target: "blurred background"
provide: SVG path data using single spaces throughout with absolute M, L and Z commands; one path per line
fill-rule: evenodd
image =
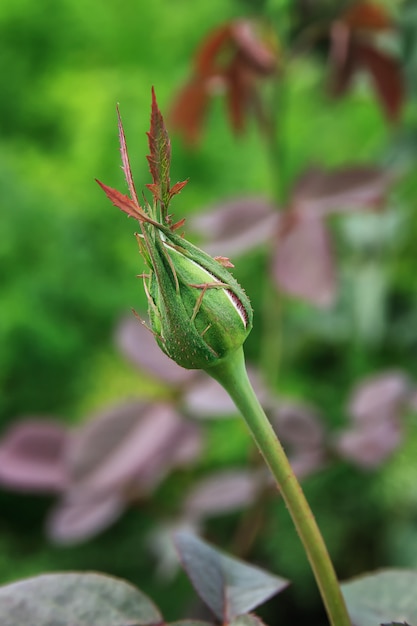
M 198 613 L 188 581 L 178 570 L 168 535 L 173 528 L 188 525 L 222 548 L 294 581 L 294 587 L 262 610 L 268 624 L 309 616 L 310 624 L 325 623 L 314 581 L 286 511 L 271 487 L 244 428 L 228 401 L 201 376 L 170 368 L 130 311 L 146 316 L 146 297 L 136 275 L 144 271 L 133 234 L 136 225 L 108 203 L 94 178 L 128 193 L 120 165 L 116 110 L 119 103 L 138 192 L 151 181 L 146 159 L 152 85 L 173 141 L 171 181 L 190 180 L 171 206 L 177 220 L 186 217 L 186 236 L 214 253 L 232 257 L 235 274 L 251 298 L 256 320 L 246 351 L 258 390 L 294 461 L 341 578 L 383 566 L 417 566 L 416 411 L 417 289 L 416 138 L 417 11 L 412 2 L 353 2 L 264 0 L 119 2 L 3 0 L 0 10 L 0 584 L 47 571 L 96 570 L 126 578 L 151 596 L 170 621 Z

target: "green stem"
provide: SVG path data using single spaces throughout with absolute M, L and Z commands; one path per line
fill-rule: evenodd
M 312 568 L 331 624 L 335 626 L 351 626 L 351 624 L 337 578 L 324 541 L 308 503 L 283 449 L 253 390 L 246 372 L 243 349 L 241 348 L 222 362 L 208 369 L 207 372 L 225 388 L 241 413 L 258 447 L 273 475 L 292 518 Z

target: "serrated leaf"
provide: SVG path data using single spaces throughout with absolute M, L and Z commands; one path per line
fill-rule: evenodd
M 121 119 L 119 108 L 117 106 L 118 127 L 119 131 L 119 135 L 120 149 L 122 161 L 122 166 L 126 179 L 131 197 L 137 204 L 139 204 L 132 174 L 130 164 L 127 147 L 125 135 Z
M 165 221 L 167 214 L 167 209 L 170 198 L 170 176 L 171 146 L 170 141 L 163 118 L 157 103 L 154 89 L 152 87 L 152 101 L 150 130 L 147 134 L 149 142 L 150 153 L 147 157 L 153 181 L 153 185 L 151 190 L 155 199 L 161 203 L 162 215 Z
M 342 585 L 342 590 L 352 622 L 357 626 L 374 626 L 378 624 L 394 622 L 399 623 L 417 624 L 417 570 L 386 569 L 356 578 Z
M 0 623 L 4 626 L 30 625 L 43 626 L 89 626 L 93 624 L 103 626 L 141 626 L 163 624 L 163 619 L 159 611 L 146 595 L 123 580 L 95 573 L 58 573 L 38 576 L 0 587 Z
M 190 533 L 180 532 L 175 535 L 175 542 L 184 568 L 198 594 L 219 620 L 224 623 L 229 622 L 239 615 L 246 613 L 281 591 L 290 583 L 286 580 L 270 574 L 259 568 L 250 566 L 239 560 L 228 556 Z

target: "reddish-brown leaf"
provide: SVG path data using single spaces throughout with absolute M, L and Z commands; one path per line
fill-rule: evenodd
M 204 118 L 206 114 L 209 101 L 209 94 L 207 86 L 205 82 L 199 79 L 195 79 L 185 85 L 179 93 L 171 109 L 169 119 L 171 127 L 181 133 L 187 143 L 192 146 L 196 145 L 200 139 Z
M 209 78 L 221 71 L 218 62 L 218 58 L 220 54 L 227 57 L 227 49 L 232 50 L 234 46 L 233 39 L 233 23 L 230 22 L 211 32 L 203 42 L 196 54 L 194 62 L 197 75 L 201 78 Z
M 159 227 L 159 225 L 150 218 L 143 212 L 141 207 L 136 204 L 131 198 L 115 189 L 108 186 L 96 179 L 96 181 L 104 191 L 111 202 L 118 208 L 124 212 L 129 216 L 142 222 L 147 222 Z
M 139 203 L 138 198 L 136 192 L 133 178 L 131 170 L 127 147 L 125 136 L 120 114 L 119 108 L 117 107 L 120 148 L 122 160 L 122 167 L 125 174 L 126 179 L 131 197 L 138 205 Z
M 227 92 L 227 106 L 231 125 L 235 133 L 240 134 L 244 129 L 246 108 L 247 110 L 248 92 L 247 85 L 245 84 L 244 73 L 244 67 L 239 63 L 239 59 L 236 60 L 229 70 L 227 78 L 228 87 Z
M 355 52 L 357 63 L 367 69 L 372 77 L 375 86 L 375 90 L 386 115 L 392 121 L 396 121 L 400 114 L 404 99 L 404 86 L 403 77 L 400 64 L 396 59 L 377 49 L 363 42 L 357 42 L 355 48 Z
M 342 18 L 344 22 L 348 24 L 352 30 L 372 30 L 379 31 L 391 28 L 393 24 L 390 17 L 381 5 L 371 2 L 358 2 L 349 8 Z
M 277 56 L 275 51 L 263 41 L 255 29 L 255 24 L 249 20 L 241 19 L 232 23 L 232 35 L 235 43 L 239 51 L 245 60 L 246 65 L 258 74 L 267 76 L 271 74 L 276 70 L 277 64 Z
M 170 191 L 170 197 L 172 197 L 177 194 L 181 192 L 188 182 L 188 178 L 187 180 L 175 183 L 171 188 Z
M 355 59 L 353 53 L 353 43 L 350 29 L 341 21 L 337 21 L 332 25 L 330 33 L 330 54 L 329 58 L 330 68 L 330 93 L 335 97 L 339 97 L 346 93 L 350 86 L 355 69 Z
M 150 130 L 147 134 L 148 136 L 150 153 L 147 157 L 154 185 L 154 197 L 161 202 L 162 216 L 166 218 L 166 213 L 169 202 L 170 176 L 171 146 L 170 141 L 161 112 L 158 107 L 154 89 L 152 87 L 152 101 Z

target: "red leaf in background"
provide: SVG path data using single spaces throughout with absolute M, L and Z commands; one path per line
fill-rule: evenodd
M 340 97 L 346 93 L 350 86 L 356 68 L 353 50 L 353 42 L 350 30 L 343 21 L 337 21 L 332 24 L 330 34 L 330 64 L 331 68 L 330 79 L 330 93 L 335 97 Z
M 256 30 L 254 23 L 248 20 L 241 19 L 234 22 L 232 26 L 232 32 L 234 41 L 237 47 L 245 61 L 247 66 L 258 74 L 270 75 L 274 73 L 277 67 L 277 55 L 276 50 L 269 46 Z
M 152 87 L 152 101 L 150 130 L 147 134 L 149 142 L 150 155 L 147 156 L 150 170 L 154 184 L 153 191 L 155 198 L 161 202 L 162 208 L 162 214 L 165 219 L 166 211 L 169 203 L 171 148 L 170 140 L 164 122 L 163 117 L 158 107 L 154 90 Z
M 385 8 L 380 5 L 370 2 L 358 2 L 349 8 L 342 18 L 345 23 L 353 30 L 357 30 L 362 29 L 379 31 L 391 28 L 393 24 L 390 16 L 386 13 Z
M 226 95 L 227 103 L 227 107 L 232 128 L 236 134 L 240 134 L 244 129 L 246 113 L 251 99 L 253 90 L 252 85 L 252 75 L 247 70 L 242 62 L 242 58 L 236 57 L 233 63 L 230 67 L 227 74 L 227 81 L 228 87 Z
M 273 275 L 279 287 L 286 293 L 303 299 L 319 307 L 327 307 L 332 304 L 335 296 L 336 286 L 335 268 L 330 237 L 327 227 L 321 219 L 296 220 L 286 229 L 282 229 L 273 261 L 272 268 Z
M 396 59 L 363 42 L 357 42 L 355 52 L 357 64 L 367 69 L 373 79 L 375 90 L 387 117 L 392 121 L 396 121 L 399 117 L 404 100 L 404 86 L 402 73 L 400 64 Z
M 232 21 L 218 28 L 209 34 L 202 44 L 200 48 L 196 53 L 194 61 L 196 72 L 201 78 L 205 78 L 210 77 L 222 71 L 222 69 L 218 62 L 218 57 L 220 53 L 225 54 L 229 45 L 233 44 L 232 33 Z M 233 50 L 230 46 L 230 51 L 232 54 Z
M 249 104 L 253 101 L 257 101 L 257 79 L 268 76 L 275 72 L 277 65 L 277 53 L 258 33 L 254 22 L 242 19 L 229 22 L 209 34 L 195 55 L 194 75 L 181 91 L 173 106 L 170 118 L 172 126 L 183 133 L 188 144 L 195 144 L 199 139 L 204 117 L 210 97 L 220 90 L 226 94 L 229 115 L 233 130 L 237 133 L 242 131 Z M 261 105 L 253 109 L 256 116 L 263 122 Z
M 179 93 L 172 106 L 169 118 L 170 124 L 173 129 L 179 131 L 183 135 L 186 142 L 191 146 L 197 144 L 200 138 L 204 119 L 209 102 L 209 92 L 207 84 L 197 77 L 184 86 Z

